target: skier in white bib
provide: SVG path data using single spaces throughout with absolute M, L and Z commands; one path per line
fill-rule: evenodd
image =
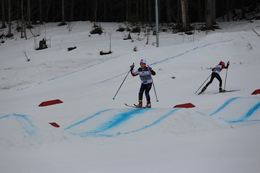
M 143 59 L 141 59 L 140 62 L 140 66 L 137 71 L 132 70 L 134 69 L 134 65 L 131 65 L 130 68 L 132 76 L 137 76 L 138 74 L 141 80 L 141 85 L 138 96 L 138 103 L 137 107 L 142 107 L 143 105 L 143 101 L 142 103 L 143 98 L 143 94 L 145 91 L 145 94 L 147 102 L 146 106 L 147 108 L 151 108 L 151 102 L 149 93 L 152 86 L 153 81 L 152 76 L 152 75 L 156 75 L 155 71 L 150 67 L 146 65 L 146 61 Z

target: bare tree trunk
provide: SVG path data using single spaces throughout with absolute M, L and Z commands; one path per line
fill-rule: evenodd
M 205 16 L 201 14 L 203 13 L 202 10 L 202 0 L 198 0 L 197 7 L 198 11 L 197 9 L 198 21 L 200 22 L 204 21 L 204 19 L 203 16 Z
M 171 0 L 167 0 L 166 3 L 166 7 L 167 13 L 166 11 L 167 15 L 167 21 L 168 23 L 172 22 L 172 11 L 171 4 Z
M 98 0 L 95 0 L 94 5 L 94 22 L 98 21 L 97 20 L 98 4 Z
M 182 29 L 183 27 L 184 31 L 187 31 L 188 29 L 189 24 L 188 21 L 188 1 L 186 0 L 181 0 L 181 6 L 182 20 Z
M 24 4 L 23 0 L 21 0 L 21 5 L 20 3 L 21 7 L 20 5 L 21 11 L 21 38 L 24 38 Z
M 129 0 L 126 0 L 126 20 L 128 23 L 129 19 Z
M 216 24 L 216 0 L 212 0 L 212 14 L 211 18 L 212 16 L 212 21 L 213 25 Z
M 205 27 L 209 29 L 213 27 L 212 14 L 212 0 L 206 0 L 205 9 L 206 9 L 205 12 L 206 25 L 207 26 Z
M 26 28 L 24 17 L 24 0 L 21 0 L 21 38 L 23 38 L 27 39 Z
M 73 21 L 74 19 L 74 0 L 71 0 L 71 4 L 70 15 L 70 21 Z
M 65 23 L 65 7 L 64 0 L 62 0 L 62 23 Z
M 27 0 L 27 26 L 28 28 L 32 28 L 31 21 L 31 1 L 29 0 Z
M 206 27 L 209 29 L 213 29 L 213 26 L 216 22 L 216 1 L 214 0 L 206 0 L 206 5 L 205 3 L 206 7 L 205 6 L 206 11 L 205 15 L 206 21 Z
M 141 21 L 143 24 L 144 20 L 144 4 L 143 6 L 144 2 L 143 1 L 145 0 L 140 0 L 139 3 L 139 19 L 138 17 L 139 21 Z
M 57 25 L 60 26 L 66 25 L 65 18 L 65 4 L 64 0 L 61 0 L 61 4 L 62 10 L 61 9 L 62 15 L 62 20 L 60 24 Z
M 150 0 L 148 0 L 148 19 L 149 25 L 152 25 L 152 4 Z
M 40 24 L 43 24 L 43 19 L 42 6 L 42 0 L 39 0 L 39 16 Z
M 226 0 L 226 7 L 227 11 L 226 9 L 227 17 L 227 21 L 230 21 L 232 17 L 231 15 L 232 15 L 233 4 L 233 0 Z
M 143 3 L 144 7 L 144 11 L 143 16 L 144 14 L 143 19 L 144 17 L 144 22 L 147 24 L 148 19 L 147 21 L 147 14 L 148 10 L 147 7 L 148 9 L 148 4 L 147 0 L 144 0 L 144 5 Z
M 1 7 L 2 5 L 2 27 L 0 28 L 6 28 L 5 19 L 5 0 L 2 0 Z
M 51 1 L 49 0 L 45 0 L 48 2 L 46 3 L 47 5 L 45 12 L 45 21 L 48 21 L 49 19 L 49 15 L 51 8 Z
M 137 22 L 140 17 L 140 2 L 139 4 L 140 0 L 137 0 L 136 5 L 135 3 L 136 7 L 136 11 L 135 18 L 135 22 Z
M 11 0 L 8 0 L 8 34 L 5 36 L 10 37 L 14 36 L 13 35 L 12 33 L 12 29 L 11 26 L 12 28 L 11 14 Z

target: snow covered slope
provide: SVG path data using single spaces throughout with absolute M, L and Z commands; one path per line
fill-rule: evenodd
M 242 172 L 259 173 L 260 147 L 260 96 L 251 96 L 252 92 L 260 87 L 259 67 L 260 63 L 260 37 L 253 31 L 260 32 L 260 21 L 255 21 L 251 23 L 244 22 L 234 23 L 220 23 L 222 29 L 214 32 L 197 32 L 191 36 L 167 33 L 160 33 L 160 48 L 155 48 L 153 44 L 155 37 L 150 38 L 150 43 L 146 45 L 145 35 L 133 35 L 134 42 L 122 40 L 125 33 L 114 32 L 118 26 L 113 23 L 102 23 L 106 33 L 100 36 L 88 36 L 92 24 L 83 22 L 75 22 L 70 33 L 66 27 L 58 27 L 54 24 L 47 24 L 46 29 L 47 36 L 51 41 L 51 48 L 39 51 L 33 50 L 34 44 L 33 38 L 25 41 L 20 39 L 17 33 L 14 40 L 9 40 L 0 46 L 0 150 L 0 171 L 5 173 L 24 172 L 69 172 L 107 172 L 179 172 L 183 173 L 194 172 Z M 134 78 L 129 75 L 115 99 L 111 99 L 129 70 L 129 66 L 134 62 L 137 69 L 140 58 L 145 58 L 150 66 L 157 72 L 154 82 L 158 96 L 159 102 L 156 101 L 153 89 L 151 91 L 153 109 L 136 109 L 125 107 L 124 103 L 136 103 L 139 86 L 139 77 Z M 218 82 L 214 81 L 204 94 L 197 96 L 195 92 L 211 72 L 209 68 L 217 64 L 221 60 L 230 62 L 230 69 L 221 73 L 223 81 L 227 72 L 226 90 L 239 90 L 234 92 L 218 93 Z M 59 98 L 64 103 L 43 107 L 37 106 L 42 102 Z M 112 33 L 112 54 L 104 56 L 99 55 L 100 50 L 108 51 L 109 33 Z M 174 105 L 188 102 L 192 103 L 197 107 L 189 109 L 173 108 Z M 38 40 L 44 36 L 44 28 L 39 27 L 34 30 L 42 34 Z M 66 49 L 71 46 L 78 46 L 69 53 Z M 51 121 L 60 124 L 59 128 L 52 126 Z M 26 62 L 24 51 L 31 60 Z M 134 46 L 138 46 L 138 52 L 133 52 Z

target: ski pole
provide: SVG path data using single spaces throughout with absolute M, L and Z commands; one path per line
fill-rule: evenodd
M 117 95 L 122 86 L 130 72 L 132 71 L 130 69 L 122 82 L 119 87 L 113 98 L 114 101 L 115 99 L 115 98 Z
M 157 94 L 155 87 L 153 78 L 151 76 L 153 88 L 155 94 L 156 100 L 156 102 L 159 102 Z M 150 67 L 148 65 L 148 69 L 151 74 L 150 68 L 149 70 Z
M 228 71 L 228 68 L 227 68 L 225 77 L 224 90 L 226 90 L 226 83 Z
M 152 85 L 153 83 L 153 87 L 156 99 L 156 102 L 159 102 L 157 95 L 157 94 L 154 83 L 153 81 Z
M 201 88 L 209 78 L 211 75 L 211 73 L 202 84 L 195 93 L 196 94 Z

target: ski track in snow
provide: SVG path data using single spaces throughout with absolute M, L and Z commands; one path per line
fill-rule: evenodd
M 71 124 L 63 129 L 64 131 L 68 132 L 73 135 L 76 135 L 82 137 L 115 137 L 121 135 L 126 135 L 143 131 L 159 124 L 166 119 L 173 115 L 177 113 L 180 108 L 174 109 L 165 109 L 166 113 L 160 115 L 156 115 L 156 119 L 150 120 L 151 118 L 147 117 L 151 122 L 143 123 L 139 128 L 123 130 L 120 128 L 124 127 L 124 124 L 132 119 L 154 112 L 159 109 L 152 108 L 150 109 L 129 108 L 127 109 L 107 109 L 99 111 L 90 116 Z M 248 122 L 252 122 L 256 123 L 260 122 L 260 114 L 256 114 L 260 107 L 260 97 L 232 97 L 227 100 L 211 113 L 206 114 L 198 110 L 191 110 L 198 115 L 204 114 L 202 115 L 213 116 L 219 118 L 225 122 L 229 124 L 239 124 Z M 30 136 L 34 135 L 39 130 L 33 123 L 29 116 L 27 115 L 18 114 L 17 113 L 0 116 L 0 121 L 4 121 L 7 119 L 15 120 L 19 123 L 24 131 Z M 244 101 L 242 100 L 251 101 L 255 102 L 248 107 L 247 107 L 243 114 L 237 115 L 233 115 L 231 120 L 226 117 L 221 116 L 220 113 L 225 112 L 231 105 L 240 107 L 239 101 Z M 99 117 L 102 122 L 99 122 L 94 128 L 86 130 L 80 129 L 83 127 L 88 127 L 88 123 L 93 120 Z M 255 119 L 251 119 L 254 115 Z M 110 117 L 107 120 L 107 115 Z M 196 113 L 199 111 L 201 113 Z
M 178 54 L 171 57 L 168 57 L 163 59 L 159 61 L 156 61 L 150 64 L 149 65 L 149 66 L 156 65 L 160 64 L 165 62 L 182 56 L 195 51 L 200 49 L 215 45 L 229 42 L 233 41 L 233 39 L 228 39 L 230 40 L 219 41 L 211 43 L 208 43 L 201 46 L 197 46 L 195 47 Z M 103 84 L 104 83 L 115 79 L 124 75 L 128 73 L 128 70 L 127 72 L 121 73 L 119 74 L 106 79 L 95 83 L 93 85 Z

